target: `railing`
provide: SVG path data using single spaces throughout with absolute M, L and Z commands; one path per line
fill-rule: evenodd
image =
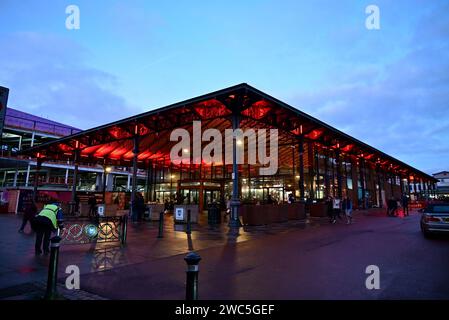
M 92 243 L 123 242 L 125 235 L 124 228 L 123 228 L 126 223 L 126 216 L 113 216 L 111 217 L 99 217 L 95 218 L 79 217 L 68 217 L 64 219 L 64 228 L 61 233 L 62 243 L 65 244 L 81 244 Z
M 19 129 L 23 129 L 45 133 L 54 135 L 60 137 L 70 135 L 80 132 L 81 130 L 67 126 L 55 124 L 55 123 L 46 122 L 35 120 L 25 118 L 11 115 L 6 115 L 5 120 L 5 126 Z

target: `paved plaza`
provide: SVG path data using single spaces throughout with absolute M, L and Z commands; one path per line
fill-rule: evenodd
M 70 299 L 185 299 L 185 255 L 193 249 L 201 255 L 199 282 L 199 299 L 432 299 L 449 299 L 449 279 L 446 274 L 449 263 L 449 240 L 446 236 L 428 240 L 423 238 L 419 229 L 419 214 L 414 211 L 410 217 L 387 218 L 382 210 L 356 211 L 354 225 L 346 225 L 342 220 L 331 226 L 326 219 L 312 219 L 254 227 L 242 227 L 237 234 L 224 225 L 213 228 L 206 225 L 193 227 L 192 235 L 187 235 L 182 226 L 174 226 L 171 219 L 166 219 L 164 238 L 158 239 L 157 222 L 130 223 L 127 244 L 124 248 L 114 244 L 62 245 L 59 272 L 61 287 L 60 293 Z M 34 236 L 30 233 L 20 234 L 16 231 L 21 220 L 14 216 L 1 216 L 0 250 L 2 258 L 0 264 L 0 299 L 37 298 L 43 289 L 47 274 L 48 256 L 34 256 Z M 69 265 L 77 265 L 81 272 L 81 290 L 77 292 L 64 290 L 65 268 Z M 374 264 L 380 267 L 381 286 L 380 290 L 367 290 L 365 286 L 365 267 Z

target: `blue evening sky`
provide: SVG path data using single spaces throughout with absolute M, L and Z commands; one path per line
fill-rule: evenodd
M 0 85 L 10 88 L 9 106 L 85 129 L 242 82 L 246 82 L 428 173 L 449 169 L 449 1 L 426 0 L 390 1 L 285 1 L 251 0 L 229 1 L 142 1 L 134 0 L 124 1 L 0 0 Z M 365 8 L 372 3 L 380 8 L 380 30 L 368 30 L 365 26 Z M 65 28 L 66 7 L 73 4 L 80 8 L 80 30 L 69 30 Z

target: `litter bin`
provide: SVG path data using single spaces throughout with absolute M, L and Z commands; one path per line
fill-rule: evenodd
M 221 222 L 221 213 L 218 204 L 214 203 L 213 203 L 209 205 L 208 210 L 208 224 L 220 224 Z

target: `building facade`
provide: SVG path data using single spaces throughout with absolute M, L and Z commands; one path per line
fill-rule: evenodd
M 33 189 L 36 181 L 41 191 L 66 192 L 72 191 L 74 165 L 68 161 L 62 162 L 45 163 L 37 170 L 37 160 L 29 157 L 19 157 L 19 153 L 23 150 L 41 145 L 82 131 L 83 130 L 8 107 L 5 111 L 0 144 L 0 191 L 15 190 L 22 190 L 22 195 Z M 110 172 L 105 173 L 104 167 L 96 164 L 78 166 L 77 191 L 101 191 L 104 183 L 107 191 L 131 191 L 131 174 L 127 168 L 116 167 Z M 141 180 L 138 185 L 140 189 L 144 189 L 145 177 L 140 171 L 137 178 Z M 6 203 L 8 199 L 5 195 L 1 200 Z M 19 210 L 21 206 L 16 206 Z M 13 212 L 18 212 L 14 208 Z
M 391 196 L 398 199 L 405 193 L 413 200 L 423 200 L 435 196 L 435 178 L 360 141 L 246 84 L 235 86 L 194 98 L 105 125 L 76 133 L 26 150 L 21 153 L 22 157 L 32 157 L 38 165 L 58 163 L 68 163 L 74 166 L 98 165 L 129 169 L 135 177 L 140 171 L 145 173 L 144 193 L 146 200 L 151 202 L 169 200 L 198 204 L 201 209 L 212 201 L 223 203 L 230 198 L 234 221 L 238 216 L 238 208 L 243 203 L 285 202 L 291 193 L 301 200 L 314 203 L 322 201 L 327 198 L 349 196 L 357 208 L 382 207 Z M 218 159 L 208 163 L 195 157 L 195 138 L 180 151 L 189 156 L 177 163 L 172 160 L 172 150 L 176 142 L 171 138 L 174 130 L 183 130 L 195 137 L 195 122 L 201 123 L 200 135 L 210 129 L 218 135 L 226 136 L 227 130 L 257 131 L 276 132 L 278 170 L 272 175 L 260 175 L 261 169 L 267 167 L 264 163 L 237 162 L 236 154 L 244 153 L 244 159 L 249 160 L 250 141 L 244 137 L 239 140 L 236 135 L 231 136 L 232 159 L 228 161 Z M 204 137 L 199 139 L 199 149 L 204 150 L 208 143 Z M 132 186 L 132 200 L 139 188 Z M 225 148 L 225 140 L 219 143 Z M 76 184 L 78 178 L 74 171 Z
M 449 171 L 444 171 L 433 174 L 433 177 L 438 180 L 436 187 L 436 193 L 438 198 L 449 199 Z

